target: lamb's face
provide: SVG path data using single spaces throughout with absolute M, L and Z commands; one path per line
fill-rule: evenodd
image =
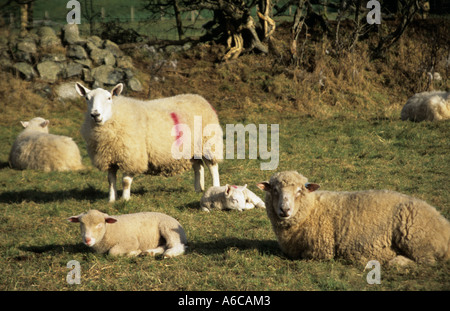
M 112 110 L 113 96 L 117 96 L 122 92 L 123 86 L 121 83 L 117 85 L 109 92 L 101 88 L 98 88 L 94 90 L 90 90 L 78 83 L 76 83 L 76 89 L 79 94 L 85 98 L 88 106 L 87 111 L 97 125 L 102 125 L 112 117 Z
M 242 211 L 245 207 L 246 201 L 243 191 L 243 187 L 239 187 L 230 185 L 226 185 L 225 196 L 226 203 L 225 204 L 228 209 L 238 210 Z
M 103 239 L 106 231 L 106 223 L 113 223 L 117 221 L 116 219 L 107 215 L 96 210 L 90 210 L 89 212 L 82 214 L 78 216 L 71 216 L 68 220 L 72 222 L 79 222 L 80 224 L 81 234 L 83 243 L 88 246 L 91 247 Z
M 266 202 L 266 209 L 272 209 L 273 214 L 281 220 L 286 220 L 295 216 L 299 211 L 300 206 L 302 206 L 301 201 L 306 199 L 309 193 L 318 189 L 319 185 L 311 183 L 308 183 L 306 178 L 296 172 L 282 172 L 274 175 L 269 182 L 265 182 L 257 184 L 259 188 L 268 192 L 268 198 L 269 202 Z

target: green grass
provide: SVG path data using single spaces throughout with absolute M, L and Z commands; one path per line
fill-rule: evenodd
M 81 121 L 81 113 L 76 110 L 68 114 L 67 128 L 54 126 L 51 131 L 58 134 L 71 132 L 80 147 L 87 168 L 84 172 L 50 173 L 11 170 L 6 163 L 10 146 L 20 130 L 19 126 L 0 127 L 0 267 L 0 290 L 341 290 L 450 290 L 450 264 L 438 264 L 434 266 L 420 266 L 402 269 L 381 266 L 381 285 L 367 285 L 364 266 L 334 260 L 322 261 L 288 260 L 280 251 L 264 210 L 255 209 L 244 212 L 218 212 L 204 213 L 197 208 L 201 194 L 193 192 L 193 172 L 167 178 L 141 175 L 136 177 L 132 187 L 132 199 L 128 202 L 107 203 L 107 176 L 91 166 L 87 157 L 84 143 L 80 138 L 77 126 Z M 450 130 L 450 122 L 420 123 L 402 122 L 396 119 L 351 121 L 335 118 L 320 120 L 305 118 L 280 118 L 280 164 L 277 171 L 295 169 L 328 190 L 391 189 L 421 198 L 432 204 L 449 219 L 450 215 L 449 182 L 450 178 L 448 134 Z M 78 226 L 66 222 L 66 218 L 94 208 L 111 214 L 150 211 L 164 212 L 179 220 L 187 232 L 189 243 L 188 252 L 183 256 L 168 260 L 148 257 L 118 258 L 93 253 L 81 243 Z M 255 186 L 257 182 L 268 179 L 274 172 L 259 170 L 259 160 L 234 160 L 225 160 L 220 169 L 222 183 L 248 184 L 255 193 L 262 194 Z M 66 284 L 67 264 L 72 259 L 81 263 L 81 285 Z M 269 123 L 262 117 L 258 123 Z M 56 112 L 52 117 L 63 118 Z

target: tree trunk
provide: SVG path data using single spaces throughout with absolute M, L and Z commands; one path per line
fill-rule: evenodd
M 177 29 L 179 38 L 179 40 L 183 40 L 184 34 L 182 23 L 181 15 L 180 12 L 179 5 L 177 0 L 174 0 L 173 3 L 174 12 L 175 16 Z

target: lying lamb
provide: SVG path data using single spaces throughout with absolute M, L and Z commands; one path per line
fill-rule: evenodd
M 237 210 L 242 211 L 246 209 L 251 209 L 255 207 L 265 208 L 264 202 L 255 194 L 247 188 L 247 185 L 241 186 L 231 185 L 227 185 L 220 187 L 210 187 L 203 195 L 200 202 L 201 209 L 208 212 L 212 209 L 225 210 Z
M 216 112 L 202 96 L 189 94 L 147 101 L 120 96 L 123 86 L 120 82 L 109 92 L 100 88 L 90 90 L 76 82 L 76 91 L 86 99 L 88 107 L 82 127 L 81 132 L 86 142 L 88 153 L 94 166 L 103 171 L 108 171 L 109 190 L 109 201 L 114 202 L 117 196 L 116 183 L 116 176 L 118 168 L 123 171 L 123 191 L 122 198 L 127 201 L 130 197 L 130 189 L 134 175 L 144 173 L 155 175 L 172 175 L 183 171 L 192 166 L 195 173 L 195 190 L 199 192 L 204 190 L 204 163 L 208 168 L 212 176 L 214 186 L 220 186 L 218 166 L 218 162 L 223 158 L 223 135 Z M 201 142 L 197 144 L 196 139 L 191 139 L 191 145 L 187 146 L 180 139 L 188 135 L 184 129 L 184 125 L 188 127 L 194 136 L 195 129 L 201 131 Z M 189 153 L 181 159 L 174 158 L 173 149 L 174 145 L 179 147 L 183 145 Z M 201 123 L 198 129 L 193 119 L 200 118 Z M 214 135 L 205 128 L 213 129 Z
M 402 264 L 413 261 L 421 263 L 432 263 L 439 259 L 444 260 L 450 259 L 450 223 L 433 207 L 421 200 L 395 192 L 374 190 L 351 192 L 316 191 L 320 185 L 308 182 L 307 178 L 294 171 L 273 174 L 269 182 L 258 183 L 258 187 L 266 191 L 266 210 L 282 251 L 291 258 L 322 259 L 341 258 L 352 261 L 358 261 L 365 264 L 370 260 Z
M 154 256 L 161 254 L 166 258 L 174 257 L 183 254 L 185 251 L 187 240 L 184 230 L 178 221 L 171 217 L 162 213 L 150 212 L 146 212 L 114 216 L 110 216 L 97 210 L 91 210 L 80 215 L 68 218 L 68 221 L 80 224 L 83 243 L 92 248 L 99 253 L 107 253 L 113 256 L 123 255 L 134 256 L 141 254 L 147 254 Z
M 42 170 L 46 172 L 53 171 L 60 171 L 79 170 L 85 168 L 82 164 L 79 150 L 72 138 L 64 136 L 49 134 L 48 126 L 49 120 L 38 117 L 27 121 L 21 121 L 22 126 L 25 128 L 18 136 L 13 145 L 9 157 L 9 162 L 12 168 L 19 169 L 33 169 Z
M 445 120 L 450 119 L 450 93 L 441 91 L 436 91 L 432 92 L 424 92 L 416 94 L 409 99 L 402 109 L 401 114 L 401 121 L 409 120 L 418 122 L 426 120 L 430 121 L 434 121 Z

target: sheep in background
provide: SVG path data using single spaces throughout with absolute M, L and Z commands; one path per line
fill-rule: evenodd
M 212 209 L 225 210 L 237 210 L 242 211 L 246 209 L 251 209 L 255 207 L 265 208 L 264 202 L 255 194 L 247 188 L 247 185 L 241 186 L 231 185 L 227 185 L 220 187 L 210 187 L 203 195 L 200 202 L 201 209 L 208 212 Z
M 9 162 L 12 168 L 19 169 L 31 169 L 42 170 L 46 172 L 53 171 L 61 171 L 80 170 L 84 168 L 82 164 L 79 150 L 72 138 L 64 136 L 49 134 L 48 126 L 49 120 L 38 117 L 27 121 L 21 121 L 22 126 L 25 128 L 18 136 L 13 145 L 9 157 Z
M 71 216 L 67 220 L 74 223 L 80 223 L 81 233 L 83 243 L 89 247 L 91 247 L 98 253 L 107 253 L 113 256 L 125 255 L 132 256 L 143 254 L 154 256 L 162 254 L 166 258 L 170 258 L 183 254 L 185 251 L 187 240 L 184 230 L 178 221 L 171 217 L 165 214 L 153 212 L 146 212 L 114 216 L 110 216 L 97 210 L 92 210 L 77 216 Z
M 308 182 L 307 178 L 294 171 L 273 174 L 269 182 L 258 183 L 258 187 L 266 191 L 266 210 L 281 249 L 288 257 L 310 259 L 325 259 L 340 258 L 365 264 L 370 260 L 377 260 L 381 263 L 405 264 L 413 261 L 421 263 L 432 263 L 439 259 L 444 260 L 450 259 L 450 223 L 433 207 L 421 200 L 392 191 L 378 190 L 347 192 L 317 191 L 319 185 Z
M 223 157 L 223 134 L 215 111 L 205 99 L 198 95 L 186 94 L 167 98 L 145 101 L 119 96 L 124 86 L 120 83 L 109 92 L 100 88 L 90 90 L 76 82 L 76 91 L 86 99 L 88 106 L 81 132 L 87 144 L 87 150 L 94 166 L 103 171 L 108 171 L 109 191 L 109 201 L 113 203 L 116 199 L 116 174 L 118 169 L 123 170 L 123 191 L 122 198 L 127 201 L 130 197 L 130 191 L 133 175 L 144 173 L 155 175 L 161 174 L 167 176 L 181 172 L 192 166 L 195 173 L 195 190 L 199 192 L 204 190 L 204 163 L 208 167 L 212 176 L 213 186 L 220 186 L 218 167 L 218 163 Z M 186 147 L 181 141 L 187 134 L 182 125 L 188 125 L 193 138 L 195 134 L 194 121 L 195 117 L 201 117 L 201 127 L 196 129 L 201 131 L 201 145 L 196 144 L 195 138 L 191 139 L 190 154 L 180 159 L 176 159 L 172 152 L 173 145 Z M 214 129 L 214 135 L 205 128 L 211 125 Z
M 401 111 L 401 121 L 409 120 L 418 122 L 426 120 L 431 121 L 436 121 L 450 119 L 450 93 L 441 91 L 434 91 L 432 92 L 424 92 L 416 94 L 410 98 L 404 106 Z

